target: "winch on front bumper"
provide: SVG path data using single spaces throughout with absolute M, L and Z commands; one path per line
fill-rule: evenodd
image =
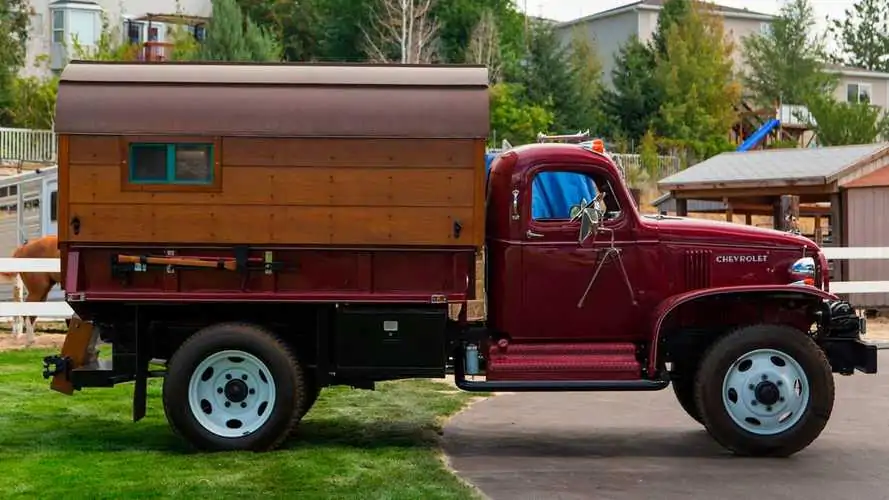
M 861 335 L 866 333 L 866 318 L 858 316 L 851 304 L 845 301 L 824 301 L 818 320 L 819 327 L 816 340 L 824 351 L 835 373 L 839 373 L 843 375 L 852 375 L 856 369 L 864 373 L 871 374 L 877 373 L 877 346 L 866 342 L 861 339 Z

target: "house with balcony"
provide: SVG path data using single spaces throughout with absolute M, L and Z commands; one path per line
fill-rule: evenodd
M 577 19 L 557 24 L 555 28 L 562 42 L 566 45 L 578 32 L 594 44 L 603 68 L 603 80 L 607 87 L 612 85 L 611 75 L 620 47 L 635 35 L 644 43 L 650 42 L 657 29 L 658 18 L 665 0 L 639 0 L 634 2 Z M 739 144 L 777 119 L 781 125 L 768 135 L 773 139 L 796 140 L 802 145 L 811 144 L 813 137 L 808 126 L 808 119 L 799 119 L 800 115 L 809 116 L 808 110 L 796 103 L 776 103 L 775 109 L 758 107 L 746 99 L 738 108 L 741 119 L 730 133 L 731 139 Z M 834 93 L 839 101 L 859 102 L 865 101 L 889 111 L 889 74 L 839 66 L 828 66 L 828 70 L 838 74 L 839 81 Z M 773 15 L 711 3 L 716 14 L 722 17 L 726 34 L 733 43 L 734 49 L 732 55 L 735 71 L 746 72 L 743 43 L 744 38 L 768 33 L 774 19 Z
M 25 75 L 43 76 L 49 72 L 59 73 L 71 57 L 70 50 L 75 38 L 81 46 L 92 47 L 99 41 L 103 27 L 103 18 L 108 20 L 110 30 L 122 39 L 141 46 L 136 58 L 147 60 L 163 60 L 169 51 L 170 45 L 168 36 L 172 25 L 183 25 L 200 40 L 203 36 L 203 25 L 211 13 L 211 0 L 111 0 L 30 0 L 33 11 L 30 21 L 30 34 L 27 46 L 27 62 L 21 73 Z M 40 65 L 35 64 L 43 57 L 47 58 L 47 64 Z M 177 13 L 177 3 L 181 11 Z

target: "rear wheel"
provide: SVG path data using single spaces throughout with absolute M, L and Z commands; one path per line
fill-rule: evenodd
M 739 455 L 768 456 L 789 456 L 805 448 L 820 435 L 831 414 L 834 400 L 834 381 L 831 368 L 821 349 L 805 333 L 790 327 L 779 325 L 755 325 L 741 328 L 716 341 L 705 354 L 696 377 L 695 395 L 705 427 L 717 442 Z
M 227 323 L 208 327 L 194 334 L 175 352 L 169 361 L 163 387 L 164 410 L 172 428 L 198 449 L 211 451 L 238 450 L 264 451 L 275 448 L 282 442 L 304 414 L 305 390 L 302 369 L 288 347 L 269 332 L 254 325 Z

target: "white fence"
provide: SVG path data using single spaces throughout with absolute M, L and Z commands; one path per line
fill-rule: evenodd
M 8 160 L 39 163 L 55 163 L 57 159 L 57 147 L 56 136 L 53 130 L 37 130 L 0 127 L 0 163 Z
M 35 316 L 40 320 L 57 320 L 70 318 L 73 314 L 73 310 L 63 301 L 38 303 L 18 302 L 0 302 L 0 320 L 24 316 Z M 0 272 L 60 272 L 60 261 L 56 259 L 48 259 L 0 258 Z M 828 260 L 889 259 L 889 247 L 862 247 L 852 248 L 830 247 L 821 247 Z M 866 293 L 889 293 L 889 281 L 860 281 L 856 282 L 831 282 L 830 291 L 835 294 Z

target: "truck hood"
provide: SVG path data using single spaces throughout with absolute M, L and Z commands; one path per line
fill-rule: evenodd
M 670 216 L 647 216 L 643 218 L 646 223 L 655 225 L 661 240 L 666 242 L 673 241 L 679 241 L 691 243 L 729 243 L 744 246 L 764 246 L 801 248 L 805 247 L 813 251 L 818 251 L 818 246 L 808 238 L 772 229 L 768 229 L 726 222 Z

